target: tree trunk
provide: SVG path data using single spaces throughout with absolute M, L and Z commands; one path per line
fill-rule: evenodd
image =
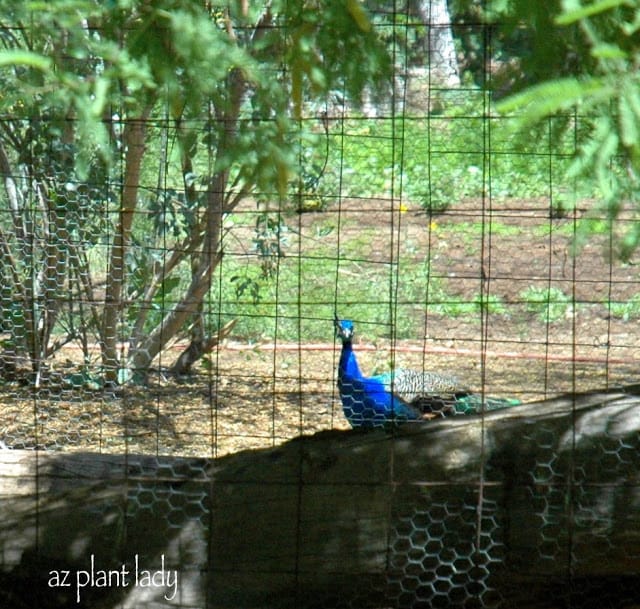
M 234 199 L 230 205 L 226 201 L 226 192 L 228 185 L 228 170 L 223 170 L 212 176 L 208 184 L 204 216 L 197 228 L 203 230 L 204 235 L 201 241 L 202 248 L 200 252 L 190 248 L 189 252 L 192 271 L 192 280 L 184 297 L 163 318 L 158 326 L 133 349 L 129 359 L 132 371 L 139 377 L 144 376 L 153 360 L 161 350 L 182 328 L 189 318 L 201 313 L 203 300 L 210 289 L 213 272 L 222 258 L 220 243 L 223 214 L 230 212 L 240 199 Z M 243 75 L 238 69 L 229 74 L 229 87 L 231 92 L 229 106 L 224 109 L 218 109 L 216 119 L 224 127 L 221 138 L 217 145 L 216 156 L 212 166 L 217 166 L 224 155 L 233 145 L 242 98 L 246 85 Z M 182 362 L 175 370 L 190 368 L 196 355 L 202 356 L 205 352 L 201 348 L 216 337 L 204 338 L 196 332 L 192 337 L 192 341 L 178 359 Z
M 345 606 L 362 608 L 471 607 L 555 607 L 632 607 L 640 588 L 640 385 L 617 391 L 568 396 L 476 416 L 464 416 L 406 425 L 392 431 L 326 431 L 267 450 L 247 451 L 216 460 L 0 450 L 0 568 L 0 604 L 4 608 L 115 607 L 277 609 Z M 171 602 L 164 596 L 172 591 L 162 584 L 146 589 L 133 584 L 77 587 L 76 574 L 90 570 L 92 554 L 98 569 L 134 568 L 135 556 L 145 569 L 177 570 L 178 592 Z M 72 574 L 71 587 L 52 586 L 51 573 L 65 570 Z
M 20 272 L 24 267 L 23 255 L 15 255 L 11 248 L 11 231 L 5 232 L 0 226 L 0 258 L 7 273 L 6 279 L 9 283 L 9 292 L 13 294 L 14 300 L 21 303 L 25 322 L 24 326 L 25 340 L 24 345 L 19 341 L 17 336 L 3 349 L 0 360 L 0 375 L 3 379 L 11 381 L 15 379 L 18 366 L 19 352 L 23 352 L 24 346 L 32 344 L 33 340 L 31 329 L 33 325 L 29 296 L 31 281 L 26 284 Z M 7 199 L 11 213 L 14 236 L 18 243 L 18 254 L 22 254 L 24 245 L 24 233 L 20 219 L 21 199 L 20 191 L 15 178 L 17 174 L 10 161 L 4 146 L 0 140 L 0 174 L 2 175 Z M 10 303 L 3 303 L 3 308 Z
M 139 118 L 128 121 L 124 127 L 123 142 L 125 150 L 125 166 L 120 215 L 111 250 L 110 264 L 108 269 L 101 337 L 102 360 L 105 371 L 105 382 L 115 384 L 118 380 L 118 370 L 121 366 L 118 355 L 118 324 L 123 305 L 123 292 L 125 275 L 124 262 L 126 251 L 129 245 L 139 189 L 141 165 L 145 150 L 147 121 L 151 109 L 149 106 Z
M 427 27 L 427 43 L 429 67 L 431 72 L 430 80 L 433 85 L 455 88 L 460 86 L 460 77 L 458 64 L 451 26 L 451 18 L 446 0 L 416 0 L 416 9 L 422 21 Z
M 198 267 L 192 274 L 191 282 L 185 296 L 166 314 L 158 325 L 133 351 L 130 356 L 130 366 L 135 375 L 145 375 L 152 361 L 168 341 L 178 333 L 188 319 L 198 312 L 201 303 L 211 286 L 211 279 L 213 271 L 220 260 L 222 255 L 219 249 L 219 240 L 220 230 L 224 208 L 224 189 L 226 185 L 226 172 L 220 172 L 210 186 L 206 216 L 206 235 Z
M 206 339 L 198 340 L 193 336 L 187 348 L 183 350 L 170 369 L 171 374 L 178 376 L 190 374 L 193 365 L 202 357 L 208 354 L 223 340 L 229 335 L 235 325 L 237 320 L 234 319 L 227 323 L 216 333 L 208 336 Z

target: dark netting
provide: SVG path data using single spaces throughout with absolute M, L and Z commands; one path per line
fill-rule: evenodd
M 634 58 L 635 2 L 594 2 L 564 17 L 568 29 L 557 31 L 559 7 L 533 4 L 527 17 L 488 11 L 487 2 L 94 2 L 89 0 L 20 4 L 0 0 L 0 607 L 9 609 L 631 609 L 640 606 L 640 280 L 637 271 L 637 149 L 640 97 L 632 84 L 607 84 L 606 73 L 598 62 Z M 581 76 L 500 112 L 499 103 L 549 73 Z M 550 114 L 537 124 L 516 129 L 543 98 Z M 588 82 L 590 105 L 557 102 L 574 99 Z M 587 30 L 604 38 L 594 50 L 583 39 Z M 584 78 L 586 70 L 606 75 L 595 83 Z M 603 120 L 599 103 L 606 98 L 610 109 Z

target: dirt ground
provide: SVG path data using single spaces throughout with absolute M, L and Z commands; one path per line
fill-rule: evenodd
M 481 201 L 469 200 L 434 218 L 409 205 L 394 209 L 387 201 L 347 201 L 326 213 L 305 213 L 292 219 L 304 252 L 305 237 L 312 237 L 319 224 L 340 216 L 340 229 L 333 238 L 345 240 L 361 235 L 364 228 L 374 229 L 369 256 L 388 257 L 396 241 L 431 259 L 431 272 L 447 278 L 448 289 L 462 300 L 475 298 L 482 285 L 508 305 L 508 313 L 468 320 L 421 312 L 424 335 L 407 341 L 370 343 L 364 331 L 356 347 L 364 374 L 385 368 L 392 356 L 398 365 L 452 372 L 474 389 L 534 402 L 565 392 L 606 388 L 636 381 L 640 350 L 637 322 L 611 318 L 602 300 L 627 300 L 640 291 L 637 260 L 623 265 L 609 261 L 605 237 L 594 238 L 573 258 L 565 226 L 573 219 L 551 219 L 547 202 L 536 200 L 505 201 L 484 209 Z M 331 428 L 346 428 L 335 386 L 338 347 L 332 339 L 332 320 L 327 320 L 327 341 L 321 344 L 244 344 L 230 339 L 213 354 L 213 369 L 199 368 L 191 378 L 178 382 L 155 372 L 145 388 L 125 387 L 111 394 L 52 385 L 36 390 L 11 384 L 0 387 L 0 439 L 12 447 L 213 456 L 245 449 L 272 446 L 293 437 Z M 533 284 L 556 286 L 581 304 L 553 323 L 542 323 L 536 314 L 516 305 L 523 287 Z M 486 231 L 470 241 L 469 234 L 455 230 L 457 224 L 482 222 Z M 514 231 L 490 232 L 491 222 L 514 227 Z M 71 349 L 62 355 L 61 361 L 73 362 L 77 355 Z

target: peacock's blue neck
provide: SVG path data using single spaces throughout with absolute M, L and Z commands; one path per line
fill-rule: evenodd
M 363 377 L 358 365 L 351 341 L 343 342 L 339 365 L 339 376 L 341 380 L 349 379 L 352 380 L 358 380 L 363 378 Z
M 339 362 L 338 383 L 344 414 L 352 427 L 376 427 L 403 420 L 414 420 L 419 418 L 419 414 L 389 391 L 381 377 L 364 377 L 359 368 L 351 341 L 346 339 L 343 344 Z

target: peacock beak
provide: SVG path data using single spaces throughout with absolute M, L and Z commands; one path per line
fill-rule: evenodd
M 354 333 L 354 328 L 353 323 L 349 320 L 340 320 L 336 313 L 334 320 L 336 331 L 336 337 L 341 339 L 343 343 L 347 343 L 351 341 L 353 337 Z

